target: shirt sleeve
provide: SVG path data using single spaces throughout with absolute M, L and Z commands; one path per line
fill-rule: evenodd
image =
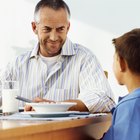
M 110 110 L 114 107 L 115 103 L 114 100 L 113 102 L 114 97 L 108 82 L 103 70 L 100 65 L 97 59 L 94 55 L 92 56 L 89 55 L 84 61 L 81 67 L 79 82 L 80 86 L 80 93 L 78 99 L 80 99 L 86 105 L 90 112 L 110 112 Z

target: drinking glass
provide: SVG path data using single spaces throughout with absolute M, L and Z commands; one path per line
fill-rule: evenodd
M 10 115 L 16 112 L 18 112 L 19 109 L 18 104 L 18 100 L 16 99 L 15 98 L 16 95 L 19 95 L 19 82 L 17 81 L 3 81 L 2 84 L 2 109 L 3 115 Z

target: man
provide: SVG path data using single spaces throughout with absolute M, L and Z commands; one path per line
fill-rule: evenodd
M 32 22 L 32 28 L 34 32 L 38 38 L 38 44 L 32 51 L 22 55 L 18 57 L 15 62 L 14 67 L 10 68 L 6 73 L 6 78 L 18 79 L 20 83 L 20 95 L 33 100 L 37 102 L 45 101 L 49 102 L 62 101 L 76 102 L 78 104 L 69 109 L 74 110 L 96 112 L 107 112 L 111 110 L 114 105 L 112 92 L 102 69 L 96 57 L 86 48 L 78 44 L 74 44 L 67 38 L 67 34 L 69 30 L 70 26 L 70 11 L 66 3 L 62 0 L 42 0 L 38 2 L 35 8 L 34 17 L 34 22 Z M 25 110 L 31 110 L 32 107 L 26 106 Z

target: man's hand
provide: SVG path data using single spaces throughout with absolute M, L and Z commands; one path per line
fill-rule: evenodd
M 69 108 L 68 110 L 71 111 L 79 111 L 83 112 L 87 111 L 88 112 L 89 111 L 87 107 L 85 105 L 81 100 L 67 100 L 64 102 L 76 102 L 78 104 L 76 105 L 75 105 Z
M 40 102 L 46 102 L 53 103 L 51 102 L 55 103 L 55 101 L 53 101 L 45 99 L 38 97 L 37 96 L 34 100 L 33 98 L 33 102 L 39 103 Z M 25 105 L 24 110 L 25 111 L 36 111 L 29 105 Z

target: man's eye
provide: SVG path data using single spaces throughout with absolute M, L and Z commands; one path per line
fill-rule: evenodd
M 64 30 L 64 28 L 58 28 L 57 31 L 59 32 L 63 32 Z
M 50 32 L 52 30 L 49 28 L 45 28 L 44 27 L 43 32 Z

